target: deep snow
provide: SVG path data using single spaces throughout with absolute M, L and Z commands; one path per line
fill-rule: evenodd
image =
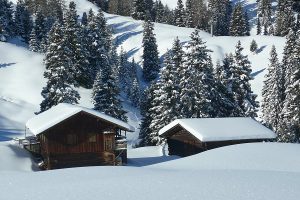
M 112 200 L 121 199 L 142 199 L 146 200 L 161 199 L 170 199 L 175 200 L 179 199 L 238 200 L 264 200 L 268 199 L 277 200 L 298 200 L 300 193 L 299 187 L 300 181 L 300 170 L 299 145 L 293 144 L 265 143 L 255 143 L 230 146 L 208 151 L 191 157 L 177 159 L 167 162 L 162 162 L 172 158 L 164 155 L 159 147 L 148 147 L 129 151 L 129 159 L 130 163 L 135 158 L 154 160 L 160 158 L 162 163 L 141 167 L 137 165 L 118 167 L 86 167 L 38 172 L 31 172 L 30 162 L 26 162 L 19 157 L 19 153 L 11 154 L 9 150 L 1 151 L 7 155 L 5 160 L 1 160 L 0 177 L 1 199 L 17 200 L 21 199 L 25 200 L 34 199 L 39 200 L 62 199 L 83 199 L 87 200 L 102 199 Z M 12 144 L 0 142 L 0 150 L 5 146 Z M 12 168 L 17 165 L 21 169 Z

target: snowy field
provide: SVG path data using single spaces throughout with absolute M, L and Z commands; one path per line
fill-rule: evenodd
M 1 158 L 0 179 L 0 199 L 13 200 L 27 200 L 34 199 L 39 200 L 62 199 L 66 200 L 71 199 L 85 200 L 104 199 L 108 200 L 129 199 L 142 199 L 146 200 L 163 199 L 180 200 L 185 199 L 229 200 L 298 200 L 300 193 L 299 187 L 300 181 L 300 159 L 299 154 L 300 146 L 295 144 L 264 143 L 246 144 L 230 146 L 208 151 L 204 153 L 185 158 L 180 158 L 165 156 L 162 149 L 158 147 L 148 147 L 129 151 L 129 166 L 117 167 L 88 167 L 46 171 L 32 172 L 32 165 L 29 158 L 24 158 L 24 152 L 8 142 L 0 142 L 0 152 L 8 156 Z M 145 160 L 154 161 L 142 167 L 134 161 L 138 159 L 146 164 Z

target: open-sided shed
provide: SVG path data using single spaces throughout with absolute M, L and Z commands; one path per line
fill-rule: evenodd
M 252 118 L 238 117 L 234 118 L 201 118 L 181 119 L 177 119 L 161 129 L 159 132 L 160 136 L 167 139 L 168 146 L 170 155 L 187 156 L 202 152 L 211 149 L 228 145 L 253 142 L 259 142 L 276 138 L 276 134 Z
M 118 161 L 127 162 L 127 152 L 125 143 L 117 141 L 124 141 L 126 131 L 133 131 L 134 128 L 122 121 L 94 110 L 75 105 L 62 103 L 30 119 L 26 124 L 27 131 L 28 131 L 35 135 L 40 145 L 40 153 L 42 156 L 47 169 L 55 169 L 59 168 L 83 166 L 100 165 L 113 165 Z

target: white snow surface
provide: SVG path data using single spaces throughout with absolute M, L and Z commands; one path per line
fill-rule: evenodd
M 192 134 L 201 141 L 205 142 L 216 141 L 240 140 L 251 139 L 272 139 L 276 138 L 276 134 L 272 131 L 259 123 L 255 120 L 251 118 L 241 117 L 234 117 L 230 118 L 201 118 L 181 119 L 177 119 L 172 122 L 164 127 L 159 131 L 159 135 L 167 134 L 168 131 L 176 126 L 180 126 Z
M 32 118 L 26 123 L 26 127 L 35 135 L 37 135 L 61 122 L 78 113 L 83 111 L 90 114 L 112 123 L 128 131 L 134 132 L 135 128 L 124 122 L 120 120 L 94 110 L 86 108 L 81 106 L 64 103 L 61 103 L 56 106 L 54 106 L 48 110 L 44 112 L 39 114 Z
M 16 145 L 17 144 L 13 141 L 8 141 L 10 142 L 0 142 L 0 180 L 2 180 L 2 174 L 8 171 L 25 172 L 29 172 L 38 170 L 38 169 L 37 165 L 35 165 L 31 158 L 30 153 Z M 0 198 L 1 199 L 2 195 L 1 193 Z M 0 191 L 2 191 L 1 188 Z
M 163 4 L 168 6 L 169 8 L 174 9 L 176 8 L 177 4 L 177 0 L 161 0 L 161 1 Z M 182 1 L 184 5 L 186 4 L 186 0 L 184 0 Z
M 1 199 L 16 200 L 22 199 L 27 200 L 32 199 L 41 200 L 64 199 L 83 199 L 87 200 L 102 199 L 110 200 L 127 199 L 141 199 L 145 200 L 162 199 L 179 200 L 183 199 L 190 200 L 206 199 L 211 200 L 254 200 L 264 200 L 268 199 L 277 200 L 298 200 L 300 193 L 299 187 L 300 181 L 300 159 L 299 154 L 300 146 L 293 144 L 267 143 L 251 143 L 224 147 L 192 156 L 171 161 L 142 167 L 137 166 L 109 167 L 87 167 L 47 171 L 31 172 L 31 167 L 27 165 L 28 171 L 13 169 L 9 171 L 2 169 L 10 158 L 14 161 L 8 165 L 25 167 L 25 163 L 18 154 L 14 155 L 7 154 L 5 162 L 1 162 L 0 177 Z M 129 162 L 134 158 L 141 158 L 148 159 L 163 158 L 167 159 L 159 149 L 159 147 L 147 147 L 140 150 L 129 150 Z M 8 145 L 7 141 L 4 145 Z

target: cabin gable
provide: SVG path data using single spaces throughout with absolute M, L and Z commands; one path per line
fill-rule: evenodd
M 119 128 L 114 124 L 108 122 L 88 113 L 82 111 L 64 120 L 52 127 L 51 127 L 37 136 L 41 146 L 41 153 L 44 159 L 48 169 L 52 169 L 69 167 L 95 165 L 114 165 L 115 160 L 115 138 Z

